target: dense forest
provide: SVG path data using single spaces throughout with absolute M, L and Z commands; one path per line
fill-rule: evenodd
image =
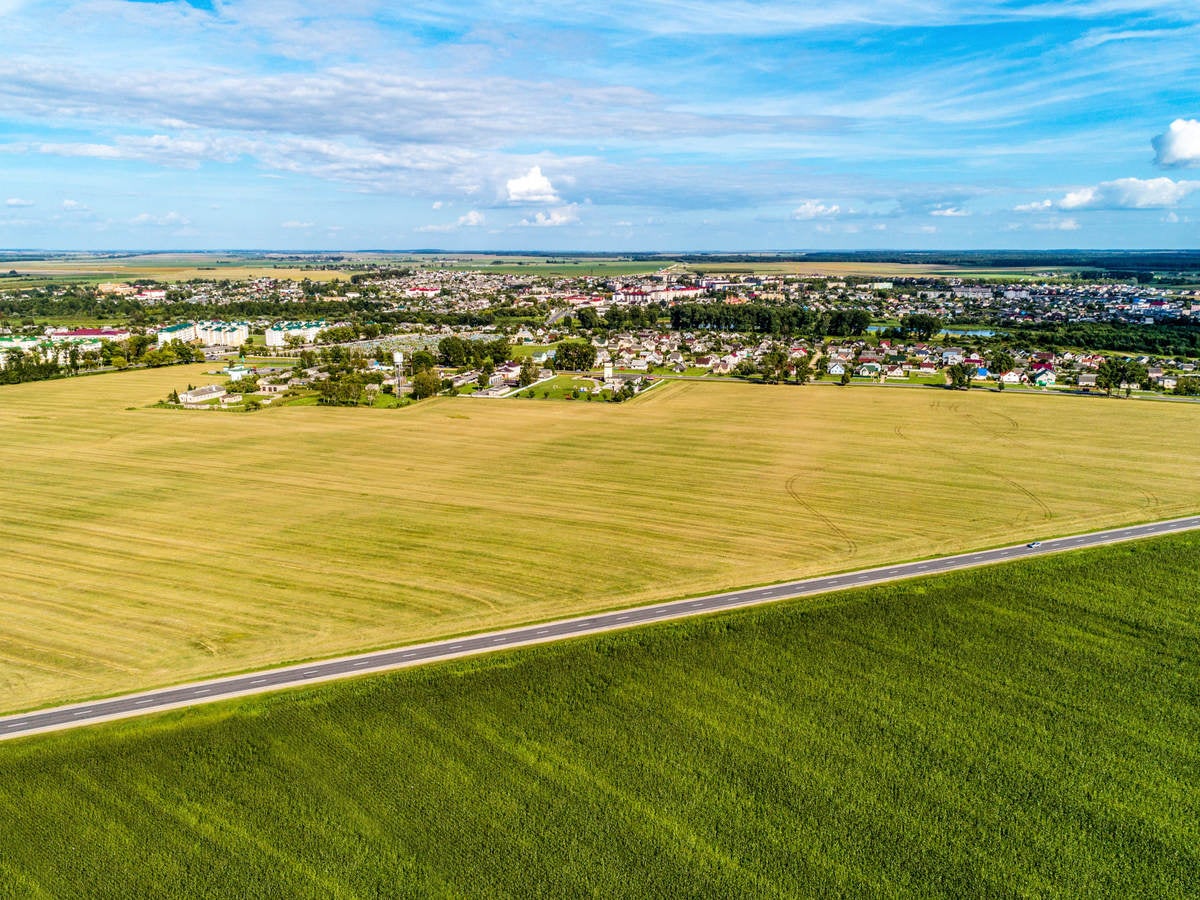
M 1044 349 L 1070 347 L 1165 356 L 1200 356 L 1200 326 L 1188 324 L 1170 325 L 1129 325 L 1094 323 L 1065 323 L 1056 325 L 1041 324 L 1014 328 L 1011 334 L 1012 342 Z

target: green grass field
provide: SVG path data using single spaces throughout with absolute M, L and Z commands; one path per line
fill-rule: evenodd
M 601 609 L 1195 512 L 1200 506 L 1200 417 L 1190 405 L 916 389 L 806 387 L 672 382 L 626 404 L 436 399 L 395 411 L 292 406 L 236 415 L 145 408 L 175 389 L 214 380 L 201 374 L 210 364 L 0 387 L 0 469 L 5 475 L 6 510 L 0 521 L 5 573 L 0 592 L 0 708 L 14 710 L 305 659 Z
M 0 744 L 0 895 L 48 897 L 729 896 L 1196 897 L 1200 889 L 1200 625 L 1194 590 L 1200 535 L 1105 548 L 603 636 Z

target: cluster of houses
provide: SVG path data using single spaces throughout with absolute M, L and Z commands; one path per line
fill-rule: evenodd
M 1053 386 L 1059 380 L 1054 366 L 1064 363 L 1052 353 L 1014 354 L 1015 367 L 1006 372 L 991 372 L 984 356 L 956 347 L 936 347 L 922 343 L 894 346 L 886 339 L 877 346 L 851 345 L 830 347 L 826 353 L 825 372 L 832 376 L 841 376 L 848 372 L 853 376 L 882 379 L 908 380 L 913 376 L 939 376 L 946 367 L 965 364 L 975 370 L 974 379 L 981 381 L 994 380 L 1009 384 L 1035 384 L 1041 387 Z M 1088 356 L 1074 357 L 1067 353 L 1072 363 L 1089 368 L 1097 368 L 1104 358 Z
M 1099 354 L 1065 352 L 1058 354 L 1047 351 L 1016 351 L 1012 354 L 1014 366 L 1006 371 L 991 371 L 984 356 L 956 347 L 943 347 L 919 343 L 911 345 L 894 345 L 885 339 L 876 346 L 860 342 L 827 348 L 824 370 L 834 377 L 848 372 L 859 377 L 906 380 L 913 376 L 940 376 L 945 368 L 959 363 L 975 368 L 974 380 L 993 381 L 1009 385 L 1031 385 L 1039 387 L 1072 385 L 1089 391 L 1097 386 L 1097 372 L 1107 357 Z M 1146 355 L 1137 360 L 1147 367 L 1150 383 L 1168 391 L 1175 389 L 1179 378 L 1194 374 L 1198 368 L 1193 361 L 1169 359 L 1156 361 Z

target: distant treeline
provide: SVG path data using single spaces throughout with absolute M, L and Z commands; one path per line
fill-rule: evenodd
M 547 311 L 542 307 L 499 307 L 478 311 L 443 313 L 420 310 L 403 310 L 387 311 L 379 300 L 367 297 L 332 299 L 313 297 L 300 301 L 287 301 L 270 298 L 234 301 L 222 304 L 189 302 L 170 298 L 158 304 L 145 304 L 136 300 L 98 296 L 89 291 L 67 293 L 60 297 L 38 294 L 28 296 L 0 295 L 0 319 L 34 319 L 48 317 L 92 319 L 125 319 L 136 325 L 184 319 L 247 319 L 270 318 L 307 319 L 343 319 L 384 323 L 414 322 L 423 324 L 479 327 L 502 324 L 541 323 Z
M 821 252 L 791 254 L 698 254 L 679 257 L 681 261 L 701 267 L 714 263 L 848 262 L 852 263 L 933 265 L 978 268 L 1084 268 L 1115 272 L 1127 272 L 1143 274 L 1154 271 L 1200 271 L 1200 250 L 1142 252 L 1130 251 L 887 251 Z

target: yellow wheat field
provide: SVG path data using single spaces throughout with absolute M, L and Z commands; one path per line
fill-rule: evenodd
M 0 461 L 5 506 L 0 524 L 0 708 L 8 710 L 578 612 L 1194 512 L 1200 509 L 1200 409 L 1183 404 L 861 387 L 673 383 L 629 404 L 440 399 L 402 410 L 291 408 L 246 415 L 145 409 L 173 388 L 208 381 L 196 366 L 0 388 Z

